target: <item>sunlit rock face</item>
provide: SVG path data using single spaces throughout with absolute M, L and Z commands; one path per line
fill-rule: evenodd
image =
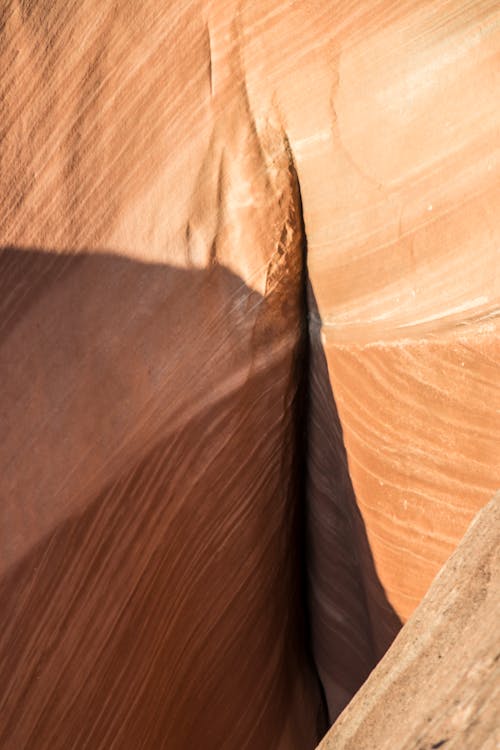
M 84 0 L 80 3 L 0 1 L 0 372 L 1 378 L 0 535 L 0 746 L 9 750 L 51 748 L 312 748 L 375 666 L 495 487 L 499 476 L 499 121 L 496 99 L 500 14 L 494 2 L 372 2 L 184 2 Z
M 308 247 L 308 269 L 318 311 L 310 307 L 312 346 L 323 348 L 344 439 L 350 478 L 358 512 L 353 535 L 358 541 L 360 570 L 374 658 L 379 659 L 397 630 L 397 619 L 406 622 L 474 516 L 498 487 L 500 474 L 500 368 L 498 329 L 500 293 L 499 260 L 499 113 L 493 92 L 500 38 L 500 14 L 493 4 L 480 2 L 473 5 L 441 3 L 372 4 L 368 12 L 336 11 L 331 37 L 336 51 L 329 86 L 311 92 L 315 126 L 310 132 L 298 114 L 291 124 L 303 201 Z M 362 637 L 353 637 L 352 602 L 338 607 L 340 582 L 334 571 L 345 569 L 333 551 L 332 533 L 347 539 L 345 492 L 341 510 L 328 465 L 319 474 L 312 461 L 311 473 L 316 491 L 309 494 L 313 538 L 312 617 L 318 665 L 332 713 L 337 711 L 342 687 L 335 648 L 345 657 L 351 648 L 368 660 Z M 316 52 L 310 48 L 310 67 L 314 70 Z
M 499 662 L 500 637 L 497 625 L 500 613 L 500 494 L 477 514 L 457 549 L 439 573 L 426 595 L 385 656 L 320 745 L 318 750 L 366 750 L 375 747 L 385 750 L 400 747 L 416 750 L 420 748 L 493 748 L 498 744 Z

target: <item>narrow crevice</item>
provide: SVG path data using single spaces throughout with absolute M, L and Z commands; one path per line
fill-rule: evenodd
M 301 344 L 298 360 L 298 386 L 297 390 L 296 419 L 297 491 L 298 496 L 297 531 L 300 566 L 299 574 L 300 588 L 300 599 L 304 615 L 303 619 L 304 639 L 309 660 L 314 667 L 319 689 L 321 702 L 318 718 L 318 742 L 329 727 L 327 698 L 314 660 L 309 590 L 307 529 L 308 521 L 308 443 L 310 408 L 310 372 L 311 350 L 310 346 L 308 288 L 310 284 L 307 267 L 307 238 L 304 221 L 301 191 L 297 171 L 289 148 L 290 167 L 294 184 L 296 217 L 296 224 L 299 235 L 300 269 L 299 285 L 300 295 Z
M 297 531 L 300 566 L 301 599 L 304 616 L 304 638 L 310 661 L 316 670 L 322 698 L 321 731 L 325 731 L 361 686 L 390 643 L 381 648 L 374 637 L 379 628 L 375 618 L 385 610 L 392 641 L 402 625 L 388 602 L 377 576 L 368 540 L 351 481 L 342 429 L 330 381 L 326 356 L 320 336 L 321 321 L 308 272 L 308 249 L 299 179 L 289 144 L 287 144 L 294 187 L 296 211 L 295 226 L 300 235 L 301 269 L 300 274 L 301 344 L 297 367 L 296 439 L 298 508 Z M 337 619 L 351 622 L 351 630 L 338 626 Z M 368 599 L 367 587 L 375 594 L 375 604 Z M 318 514 L 325 523 L 325 530 L 317 520 Z M 327 596 L 315 598 L 327 590 Z

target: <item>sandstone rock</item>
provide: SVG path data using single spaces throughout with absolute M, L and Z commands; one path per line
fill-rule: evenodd
M 219 265 L 202 273 L 99 254 L 67 254 L 4 249 L 0 272 L 3 318 L 1 350 L 3 439 L 0 445 L 2 512 L 0 604 L 0 748 L 7 750 L 54 748 L 164 748 L 260 746 L 301 748 L 313 745 L 319 736 L 320 696 L 303 635 L 302 560 L 298 510 L 299 465 L 296 405 L 302 389 L 297 369 L 303 339 L 300 322 L 300 277 L 293 268 L 293 254 L 264 299 Z M 290 278 L 284 301 L 279 286 Z
M 309 47 L 309 79 L 319 78 L 320 84 L 295 96 L 309 96 L 312 125 L 296 110 L 287 132 L 296 157 L 308 244 L 308 268 L 318 312 L 312 306 L 311 346 L 324 350 L 345 447 L 349 478 L 338 480 L 343 447 L 322 407 L 317 425 L 319 453 L 328 445 L 332 457 L 312 462 L 313 486 L 307 498 L 311 516 L 311 609 L 315 654 L 333 718 L 342 705 L 342 692 L 348 685 L 343 664 L 358 661 L 367 668 L 382 655 L 402 622 L 407 620 L 477 512 L 500 486 L 500 347 L 499 343 L 500 279 L 500 194 L 499 153 L 500 113 L 493 90 L 499 67 L 494 61 L 500 47 L 500 11 L 491 3 L 408 2 L 358 5 L 339 3 L 324 13 L 323 45 Z M 346 548 L 356 548 L 364 598 L 354 593 L 356 573 Z M 357 609 L 345 594 L 348 589 L 357 600 Z
M 499 441 L 498 110 L 495 103 L 500 14 L 495 2 L 370 2 L 191 0 L 185 3 L 37 0 L 0 0 L 0 358 L 2 439 L 0 443 L 0 748 L 81 748 L 313 748 L 326 727 L 324 697 L 333 720 L 376 665 L 479 509 L 499 483 Z
M 385 656 L 320 745 L 318 750 L 352 750 L 401 748 L 417 750 L 477 748 L 494 750 L 500 742 L 500 632 L 498 626 L 500 618 L 500 493 L 477 515 L 460 545 L 438 575 L 423 600 Z

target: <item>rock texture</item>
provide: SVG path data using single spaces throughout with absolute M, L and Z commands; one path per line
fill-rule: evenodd
M 0 501 L 0 748 L 62 748 L 313 748 L 326 727 L 324 702 L 333 720 L 383 654 L 478 510 L 499 484 L 499 171 L 497 86 L 500 13 L 494 0 L 369 2 L 192 0 L 172 3 L 101 0 L 0 0 Z
M 69 255 L 4 249 L 0 274 L 4 304 L 0 365 L 3 389 L 2 494 L 0 680 L 0 747 L 6 750 L 79 747 L 106 748 L 270 747 L 301 748 L 313 745 L 320 733 L 321 701 L 304 640 L 302 589 L 303 556 L 298 524 L 299 459 L 296 414 L 301 381 L 297 374 L 301 343 L 299 278 L 291 265 L 263 299 L 222 267 L 192 272 L 100 254 Z M 283 295 L 279 287 L 289 272 L 291 284 Z
M 427 594 L 386 655 L 335 724 L 317 750 L 340 750 L 376 748 L 382 750 L 398 747 L 413 750 L 478 748 L 493 750 L 500 744 L 500 633 L 498 627 L 500 616 L 500 493 L 495 498 L 477 515 L 460 545 L 433 582 Z
M 332 33 L 322 35 L 322 52 L 313 47 L 308 58 L 310 80 L 320 78 L 310 94 L 309 116 L 296 112 L 289 141 L 295 149 L 308 239 L 308 268 L 318 311 L 311 305 L 311 337 L 317 350 L 323 347 L 343 434 L 351 485 L 362 520 L 355 514 L 348 533 L 350 513 L 333 462 L 311 458 L 314 491 L 310 493 L 312 547 L 314 550 L 311 588 L 316 657 L 333 718 L 346 684 L 337 660 L 353 663 L 355 653 L 367 667 L 381 656 L 397 631 L 398 621 L 406 622 L 474 516 L 500 485 L 500 114 L 493 89 L 499 85 L 500 14 L 497 3 L 440 3 L 335 4 L 335 11 L 325 8 L 324 21 Z M 344 552 L 332 552 L 340 536 L 357 546 L 365 597 L 363 620 L 362 599 L 357 597 L 358 611 L 341 591 L 354 591 L 355 570 Z M 325 447 L 331 419 L 318 415 L 318 442 Z M 340 437 L 331 449 L 341 456 Z M 327 61 L 327 36 L 331 42 L 331 58 Z

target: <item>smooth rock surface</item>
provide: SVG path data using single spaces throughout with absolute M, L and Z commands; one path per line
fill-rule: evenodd
M 405 623 L 465 531 L 471 519 L 500 486 L 500 221 L 500 113 L 495 92 L 500 86 L 500 10 L 497 3 L 404 2 L 324 5 L 324 44 L 308 48 L 309 79 L 320 83 L 293 95 L 309 97 L 308 116 L 290 109 L 289 138 L 296 157 L 308 244 L 308 269 L 317 307 L 310 333 L 316 348 L 323 346 L 344 440 L 350 478 L 368 544 L 357 544 L 374 656 L 379 659 L 396 631 L 395 617 Z M 351 604 L 343 606 L 339 570 L 345 570 L 325 536 L 329 527 L 331 540 L 345 534 L 345 500 L 340 505 L 331 486 L 332 470 L 311 469 L 320 493 L 309 493 L 315 554 L 312 570 L 312 618 L 317 660 L 333 718 L 342 687 L 333 641 L 360 653 L 361 615 L 353 624 Z M 365 636 L 364 661 L 369 643 Z
M 441 747 L 446 750 L 470 748 L 495 750 L 500 744 L 500 592 L 500 493 L 477 515 L 459 546 L 435 579 L 426 595 L 385 656 L 319 746 L 318 750 L 356 750 L 404 748 L 408 750 L 430 750 Z

